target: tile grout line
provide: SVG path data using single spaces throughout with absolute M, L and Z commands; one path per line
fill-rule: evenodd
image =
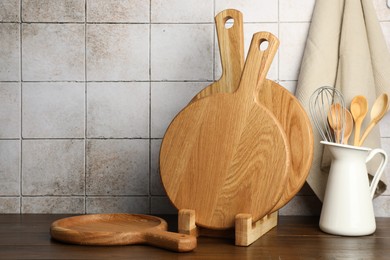
M 216 50 L 215 46 L 216 42 L 215 43 L 216 28 L 215 21 L 213 24 L 213 48 L 213 62 L 212 60 L 213 68 L 213 81 L 217 80 L 216 79 L 216 71 L 215 66 L 216 68 L 216 61 L 215 63 L 216 57 Z M 215 17 L 216 13 L 216 0 L 214 0 L 213 8 L 213 12 L 212 19 Z
M 84 5 L 84 60 L 85 64 L 84 65 L 84 79 L 85 83 L 84 96 L 85 101 L 84 104 L 84 114 L 85 112 L 84 119 L 85 119 L 84 126 L 85 127 L 84 132 L 84 197 L 84 214 L 87 214 L 87 167 L 88 163 L 87 148 L 88 144 L 87 131 L 88 126 L 87 122 L 88 118 L 88 94 L 87 73 L 87 0 L 85 0 Z
M 152 80 L 151 69 L 151 58 L 152 52 L 151 54 L 152 34 L 152 0 L 149 0 L 149 154 L 148 152 L 149 160 L 149 175 L 148 173 L 149 181 L 149 188 L 148 192 L 149 198 L 149 206 L 148 210 L 150 215 L 152 212 L 152 141 L 151 137 L 152 119 L 152 86 L 151 78 Z
M 280 41 L 280 0 L 278 0 L 278 7 L 277 5 L 278 10 L 277 14 L 278 14 L 277 18 L 278 18 L 277 24 L 278 32 L 278 38 Z M 277 67 L 277 78 L 280 83 L 280 56 L 281 52 L 279 51 L 278 50 L 278 54 L 277 58 L 278 62 Z
M 20 70 L 19 74 L 20 84 L 19 89 L 20 87 L 20 139 L 19 150 L 20 148 L 19 154 L 20 158 L 19 163 L 19 168 L 20 188 L 19 195 L 20 193 L 19 200 L 19 213 L 22 214 L 23 198 L 23 174 L 22 170 L 23 160 L 22 154 L 23 144 L 23 134 L 22 136 L 23 130 L 23 105 L 22 107 L 23 99 L 23 92 L 22 81 L 23 83 L 22 73 L 23 69 L 22 64 L 22 43 L 23 45 L 22 38 L 22 6 L 23 2 L 24 1 L 20 0 L 19 21 L 19 37 L 20 37 L 19 41 L 20 47 L 19 45 L 20 51 L 20 62 L 19 66 Z

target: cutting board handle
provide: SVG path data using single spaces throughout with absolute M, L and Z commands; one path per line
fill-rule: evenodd
M 251 43 L 250 47 L 244 67 L 239 88 L 237 94 L 247 97 L 254 98 L 257 102 L 257 94 L 265 81 L 265 80 L 274 57 L 278 49 L 279 43 L 278 38 L 269 32 L 259 32 L 254 34 Z
M 197 244 L 197 239 L 195 236 L 177 233 L 156 229 L 149 229 L 149 231 L 143 233 L 143 238 L 145 243 L 162 248 L 177 252 L 187 252 L 191 251 L 196 248 Z
M 237 87 L 241 76 L 241 71 L 244 65 L 244 47 L 243 24 L 243 17 L 241 12 L 237 10 L 233 9 L 227 9 L 222 11 L 215 16 L 215 21 L 218 38 L 219 47 L 222 67 L 222 75 L 219 80 L 221 85 L 222 84 L 228 85 L 224 82 L 237 82 L 237 85 L 233 87 Z M 233 23 L 231 27 L 229 28 L 225 25 L 229 25 L 229 21 Z M 233 73 L 238 69 L 236 68 L 241 68 L 237 73 Z

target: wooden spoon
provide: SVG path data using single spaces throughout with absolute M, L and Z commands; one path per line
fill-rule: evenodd
M 348 140 L 350 136 L 352 133 L 354 122 L 353 124 L 353 119 L 352 115 L 349 110 L 345 109 L 345 124 L 343 140 L 343 144 L 348 144 Z
M 359 95 L 359 96 L 354 97 L 351 103 L 350 109 L 355 123 L 355 128 L 354 141 L 353 145 L 357 146 L 359 145 L 361 126 L 363 121 L 368 111 L 368 104 L 367 99 L 363 96 Z
M 387 112 L 389 107 L 388 95 L 386 93 L 382 93 L 376 100 L 372 107 L 370 117 L 371 115 L 371 120 L 368 126 L 363 134 L 358 146 L 361 146 L 373 128 L 384 116 Z
M 336 103 L 332 104 L 328 112 L 328 122 L 330 126 L 333 130 L 335 134 L 335 141 L 336 143 L 340 143 L 342 142 L 341 135 L 343 129 L 345 125 L 345 116 L 343 117 L 342 113 L 343 109 L 341 105 L 342 104 Z

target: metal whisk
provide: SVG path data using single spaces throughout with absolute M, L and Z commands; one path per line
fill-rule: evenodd
M 309 103 L 310 114 L 315 126 L 319 132 L 323 140 L 329 142 L 339 143 L 343 143 L 345 126 L 346 122 L 345 115 L 345 103 L 344 98 L 341 92 L 336 89 L 332 87 L 325 86 L 319 88 L 311 95 Z

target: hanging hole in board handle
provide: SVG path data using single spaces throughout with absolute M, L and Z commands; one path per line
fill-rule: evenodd
M 387 7 L 390 8 L 390 0 L 387 0 Z
M 231 17 L 227 17 L 225 21 L 225 28 L 228 29 L 232 28 L 234 24 L 234 19 Z
M 268 48 L 269 44 L 268 40 L 264 39 L 263 38 L 260 42 L 260 43 L 259 47 L 260 51 L 264 51 Z

